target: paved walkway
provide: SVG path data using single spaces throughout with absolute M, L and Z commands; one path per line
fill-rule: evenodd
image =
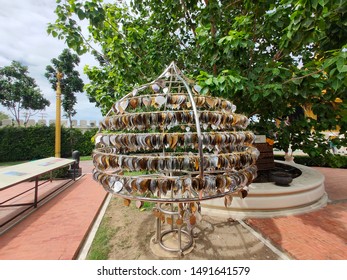
M 87 173 L 78 181 L 44 205 L 39 208 L 24 220 L 7 232 L 0 236 L 0 259 L 75 259 L 83 242 L 101 207 L 107 193 L 93 180 L 90 173 L 92 169 L 92 162 L 81 162 L 83 173 Z M 328 206 L 320 210 L 302 215 L 263 219 L 247 219 L 247 223 L 275 245 L 279 249 L 290 255 L 294 259 L 322 259 L 326 260 L 333 259 L 347 259 L 347 169 L 316 168 L 326 176 L 325 186 L 330 200 Z
M 303 260 L 347 260 L 347 169 L 315 168 L 325 175 L 325 185 L 329 200 L 328 205 L 324 208 L 310 213 L 299 215 L 285 217 L 261 219 L 248 219 L 247 223 L 276 245 L 280 249 L 296 259 Z
M 9 230 L 0 236 L 0 259 L 17 260 L 61 260 L 59 259 L 67 260 L 76 258 L 81 246 L 89 231 L 98 213 L 107 194 L 92 178 L 91 174 L 85 174 L 83 177 L 45 204 L 40 207 L 19 223 Z M 91 171 L 86 168 L 83 172 Z

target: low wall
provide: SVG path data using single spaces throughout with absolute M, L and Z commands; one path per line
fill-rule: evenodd
M 98 127 L 99 126 L 99 122 L 94 120 L 82 120 L 76 121 L 78 120 L 72 120 L 72 127 L 77 128 L 82 130 L 86 130 Z M 50 120 L 42 119 L 38 120 L 30 119 L 26 125 L 27 127 L 32 126 L 39 125 L 43 125 L 47 126 L 51 125 L 55 125 L 55 120 Z M 14 121 L 10 119 L 5 119 L 0 122 L 0 128 L 2 128 L 8 126 L 18 126 L 17 122 Z M 69 127 L 69 123 L 68 120 L 62 120 L 60 124 L 64 127 Z M 24 126 L 24 120 L 20 120 L 21 126 Z

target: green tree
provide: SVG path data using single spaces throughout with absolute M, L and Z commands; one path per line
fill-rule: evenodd
M 84 67 L 91 82 L 86 87 L 87 92 L 106 113 L 114 101 L 129 91 L 135 86 L 156 77 L 169 62 L 175 60 L 179 67 L 194 77 L 202 87 L 202 94 L 218 95 L 231 99 L 238 107 L 238 111 L 246 114 L 254 120 L 253 129 L 277 140 L 277 147 L 287 150 L 290 143 L 294 149 L 299 148 L 314 156 L 327 154 L 328 144 L 322 132 L 339 126 L 342 136 L 347 130 L 347 100 L 346 96 L 347 74 L 347 2 L 338 0 L 293 0 L 227 1 L 199 0 L 161 1 L 153 0 L 131 1 L 130 7 L 122 3 L 104 4 L 99 0 L 58 2 L 55 12 L 57 16 L 56 22 L 48 25 L 48 32 L 54 36 L 65 40 L 69 47 L 81 54 L 91 52 L 99 62 L 99 67 Z M 346 145 L 347 134 L 335 140 L 337 145 Z M 83 29 L 83 22 L 87 22 L 88 30 Z
M 6 114 L 0 111 L 0 121 L 5 119 L 9 119 L 10 117 Z
M 56 90 L 57 78 L 57 72 L 63 73 L 63 78 L 60 80 L 61 84 L 62 101 L 62 105 L 64 112 L 65 116 L 69 119 L 70 127 L 72 129 L 72 117 L 77 113 L 74 107 L 77 102 L 76 93 L 83 92 L 84 83 L 80 76 L 79 72 L 75 68 L 80 64 L 80 60 L 77 54 L 71 53 L 69 49 L 64 49 L 62 53 L 58 57 L 51 60 L 52 65 L 47 65 L 46 70 L 45 77 L 48 79 L 52 86 L 52 89 Z
M 0 68 L 0 103 L 9 110 L 9 111 L 14 117 L 18 125 L 20 125 L 20 117 L 24 112 L 24 125 L 26 125 L 30 117 L 43 110 L 50 105 L 50 102 L 44 98 L 34 79 L 29 76 L 28 69 L 27 67 L 16 61 L 12 61 L 11 66 L 5 66 Z
M 10 119 L 10 117 L 6 114 L 0 111 L 0 125 L 2 125 L 2 120 Z

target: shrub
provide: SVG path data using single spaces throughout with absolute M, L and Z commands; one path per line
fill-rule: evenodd
M 329 153 L 325 154 L 327 155 L 314 157 L 304 156 L 295 156 L 294 159 L 295 163 L 307 166 L 329 167 L 336 168 L 347 168 L 347 156 L 340 155 L 336 155 Z M 284 160 L 284 156 L 276 155 L 275 156 L 275 160 Z
M 12 161 L 31 160 L 54 156 L 55 150 L 55 126 L 35 126 L 24 128 L 26 127 L 11 127 L 9 126 L 4 128 L 0 129 L 0 162 Z M 80 129 L 72 128 L 66 128 L 62 127 L 61 134 L 61 156 L 66 158 L 71 156 L 72 150 L 78 150 L 81 155 L 90 155 L 94 147 L 94 145 L 91 140 L 92 136 L 96 133 L 97 129 L 90 130 L 83 134 Z

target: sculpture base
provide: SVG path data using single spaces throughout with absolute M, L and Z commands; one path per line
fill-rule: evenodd
M 155 235 L 151 238 L 150 243 L 150 248 L 153 254 L 158 257 L 165 258 L 173 258 L 177 257 L 184 256 L 192 252 L 195 246 L 194 240 L 191 241 L 193 242 L 191 246 L 185 250 L 181 252 L 177 252 L 169 251 L 165 249 L 161 246 L 159 242 L 156 241 L 156 235 Z M 164 236 L 163 236 L 162 240 L 164 244 L 168 247 L 174 248 L 177 247 L 178 241 L 179 243 L 177 233 L 171 233 Z M 190 240 L 187 236 L 183 235 L 181 239 L 182 244 L 188 245 L 190 241 Z
M 288 187 L 277 186 L 274 182 L 260 183 L 252 183 L 249 187 L 249 193 L 247 197 L 242 199 L 235 195 L 231 205 L 227 209 L 224 205 L 224 200 L 220 199 L 214 199 L 202 202 L 202 213 L 208 215 L 217 215 L 221 217 L 229 217 L 234 219 L 257 218 L 264 218 L 300 214 L 305 213 L 319 209 L 326 205 L 328 199 L 325 191 L 324 182 L 324 176 L 320 173 L 312 168 L 292 163 L 286 163 L 301 170 L 302 174 L 294 179 Z

